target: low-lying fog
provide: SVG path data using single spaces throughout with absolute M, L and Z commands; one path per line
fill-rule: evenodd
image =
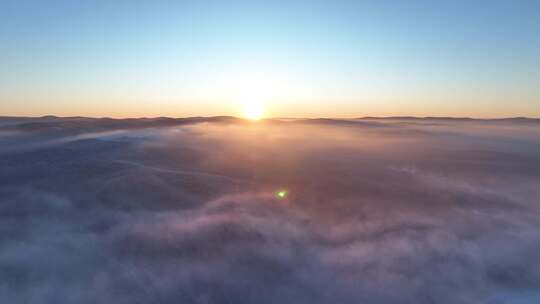
M 37 119 L 0 118 L 0 299 L 6 303 L 269 303 L 483 303 L 540 303 L 540 121 L 521 119 L 483 121 L 444 119 L 392 119 L 265 121 L 253 124 L 230 118 L 120 120 L 48 117 Z M 288 191 L 285 199 L 274 195 L 279 189 Z

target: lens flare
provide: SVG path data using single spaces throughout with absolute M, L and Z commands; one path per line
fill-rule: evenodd
M 278 199 L 283 199 L 287 198 L 288 194 L 288 191 L 286 190 L 279 190 L 275 192 L 275 197 Z

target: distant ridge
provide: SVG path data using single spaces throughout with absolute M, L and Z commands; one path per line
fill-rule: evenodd
M 481 118 L 459 117 L 449 117 L 439 116 L 441 117 L 433 116 L 422 117 L 408 116 L 399 116 L 381 117 L 377 117 L 367 116 L 365 117 L 359 117 L 354 119 L 359 120 L 427 120 L 450 121 L 486 121 L 499 122 L 503 121 L 510 122 L 540 122 L 540 118 L 517 117 L 497 118 Z
M 539 118 L 521 116 L 513 117 L 489 118 L 461 117 L 442 116 L 365 116 L 361 117 L 343 118 L 321 117 L 306 118 L 284 117 L 269 117 L 262 120 L 333 120 L 366 120 L 370 119 L 375 120 L 387 120 L 391 119 L 410 120 L 475 120 L 488 121 L 511 120 L 540 120 Z M 173 119 L 195 119 L 218 120 L 239 120 L 243 121 L 247 119 L 228 115 L 208 116 L 198 116 L 176 117 L 163 116 L 153 117 L 140 117 L 118 118 L 109 117 L 105 116 L 101 117 L 77 116 L 59 116 L 55 115 L 33 116 L 20 116 L 0 115 L 0 120 L 13 119 L 11 120 L 29 119 L 34 120 L 77 119 L 100 120 L 98 119 L 121 120 L 137 120 L 141 119 L 148 120 Z
M 0 116 L 0 130 L 31 132 L 46 132 L 76 134 L 82 132 L 98 132 L 108 130 L 115 130 L 145 128 L 168 127 L 191 124 L 204 123 L 253 123 L 248 120 L 232 116 L 193 117 L 179 118 L 162 117 L 148 118 L 110 118 L 106 117 L 100 118 L 78 117 L 61 117 L 49 115 L 35 118 L 27 117 L 12 117 Z M 535 118 L 519 117 L 488 119 L 481 119 L 462 117 L 429 117 L 395 116 L 393 117 L 364 117 L 349 119 L 323 118 L 310 118 L 288 119 L 270 118 L 261 120 L 261 123 L 284 124 L 297 123 L 319 125 L 334 125 L 372 127 L 388 127 L 392 125 L 387 122 L 405 123 L 410 122 L 447 122 L 459 122 L 498 123 L 527 124 L 540 124 L 540 119 Z

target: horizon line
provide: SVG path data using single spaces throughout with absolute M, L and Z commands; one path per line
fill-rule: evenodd
M 518 116 L 506 116 L 486 118 L 463 116 L 425 116 L 403 115 L 396 116 L 369 116 L 347 117 L 327 117 L 323 116 L 305 117 L 268 117 L 262 118 L 258 121 L 281 119 L 286 119 L 309 120 L 319 119 L 338 120 L 348 120 L 371 119 L 444 119 L 467 120 L 502 120 L 521 119 L 540 120 L 540 117 Z M 203 116 L 199 115 L 189 116 L 136 116 L 122 117 L 100 116 L 83 116 L 79 115 L 71 116 L 64 116 L 54 115 L 42 115 L 38 116 L 26 115 L 22 116 L 14 115 L 0 115 L 0 119 L 8 118 L 23 119 L 57 118 L 62 119 L 74 119 L 78 118 L 91 119 L 111 119 L 116 120 L 139 119 L 180 119 L 209 118 L 231 118 L 243 120 L 250 120 L 243 117 L 231 115 L 219 115 Z

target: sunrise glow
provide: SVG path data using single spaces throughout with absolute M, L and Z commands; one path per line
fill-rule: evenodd
M 363 0 L 227 1 L 86 1 L 0 0 L 0 275 L 1 303 L 245 303 L 314 304 L 339 303 L 430 304 L 435 303 L 523 304 L 540 303 L 540 156 L 540 0 L 490 1 Z
M 252 101 L 253 102 L 248 102 L 244 103 L 244 114 L 245 118 L 246 118 L 253 121 L 260 120 L 264 115 L 264 106 L 262 102 Z

